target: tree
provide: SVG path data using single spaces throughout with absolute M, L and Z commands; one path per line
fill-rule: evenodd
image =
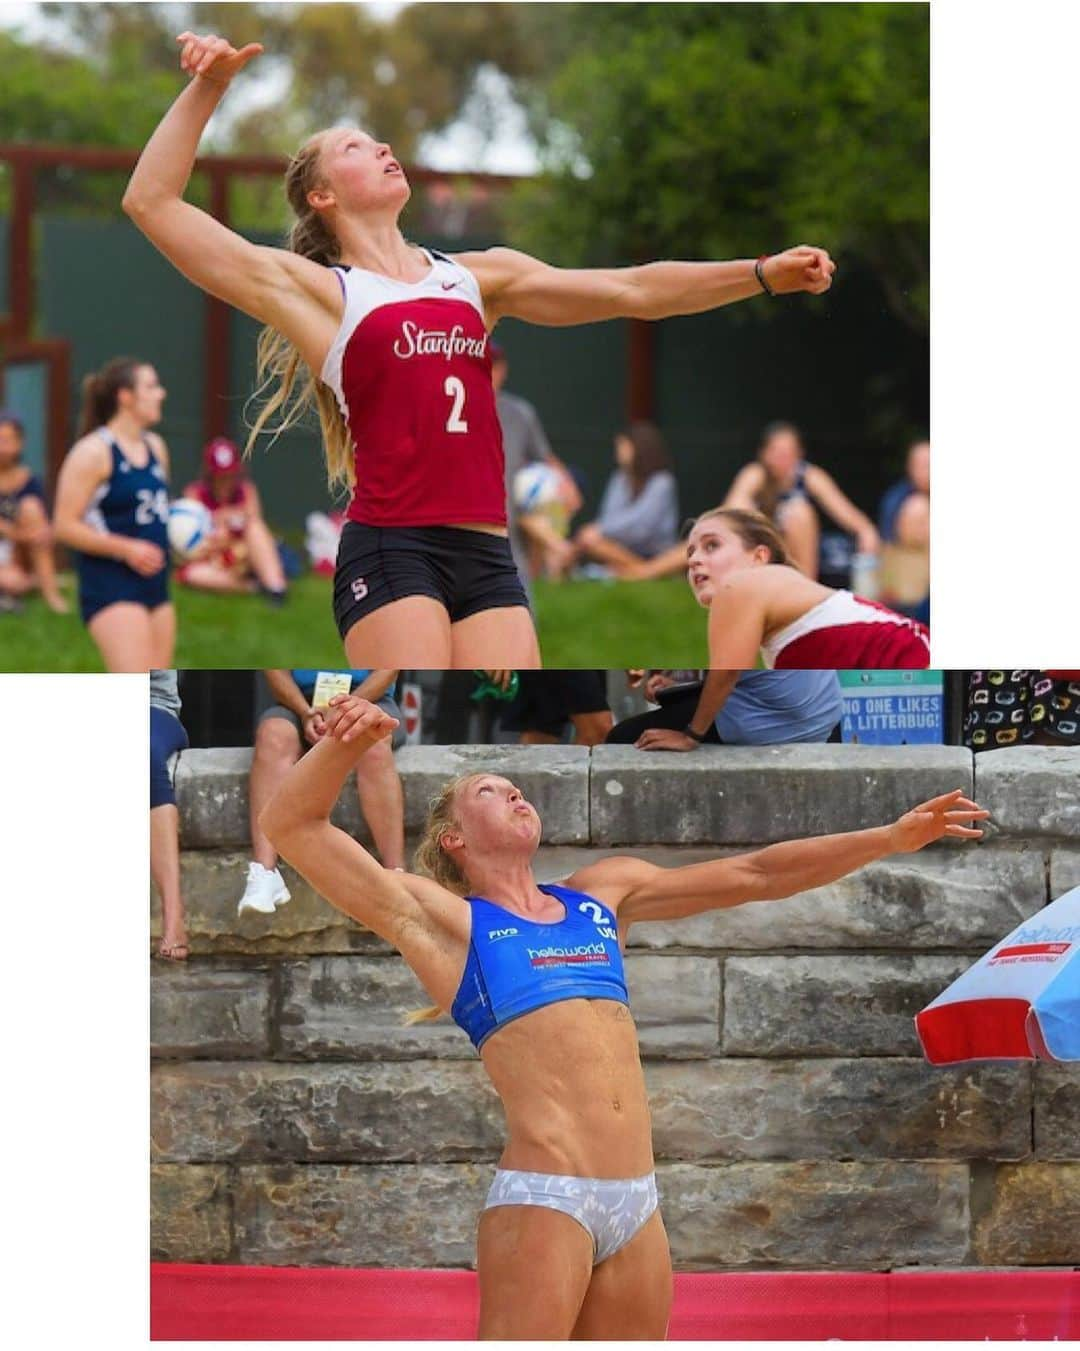
M 839 257 L 858 257 L 875 272 L 895 313 L 915 331 L 926 331 L 929 307 L 928 188 L 928 7 L 922 4 L 664 4 L 535 6 L 537 23 L 546 24 L 549 51 L 565 56 L 550 79 L 520 81 L 544 153 L 546 173 L 518 191 L 509 223 L 520 244 L 566 263 L 628 261 L 667 256 L 744 256 L 798 242 L 821 242 Z

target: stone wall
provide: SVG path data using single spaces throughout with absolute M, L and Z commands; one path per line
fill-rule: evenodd
M 680 1269 L 874 1269 L 1080 1263 L 1080 1073 L 1048 1065 L 994 1064 L 935 1070 L 921 1060 L 912 1015 L 1013 926 L 1080 881 L 1080 752 L 1025 747 L 972 756 L 960 748 L 794 747 L 645 755 L 628 748 L 411 747 L 399 753 L 409 832 L 418 830 L 428 798 L 452 773 L 483 765 L 514 777 L 546 822 L 539 879 L 558 880 L 588 859 L 625 850 L 670 866 L 772 841 L 884 823 L 926 796 L 963 786 L 994 813 L 985 841 L 976 846 L 949 842 L 873 865 L 845 880 L 782 903 L 761 903 L 632 931 L 627 967 L 652 1102 L 659 1180 L 674 1257 Z M 185 966 L 152 965 L 152 1249 L 159 1260 L 317 1265 L 466 1266 L 473 1261 L 475 1222 L 502 1140 L 502 1113 L 466 1038 L 449 1022 L 403 1028 L 402 1014 L 428 1002 L 400 958 L 289 875 L 294 900 L 272 917 L 235 915 L 247 863 L 247 751 L 184 752 L 176 776 L 182 823 L 182 872 L 194 954 Z M 340 822 L 365 838 L 351 785 L 337 808 Z

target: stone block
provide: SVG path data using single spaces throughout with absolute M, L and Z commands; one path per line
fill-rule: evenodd
M 178 966 L 151 965 L 151 1054 L 156 1057 L 182 1056 L 227 1057 L 234 1056 L 261 1057 L 269 1054 L 270 972 L 253 968 L 229 969 L 191 961 Z
M 589 748 L 572 746 L 549 746 L 542 748 L 516 745 L 422 746 L 405 747 L 396 757 L 404 788 L 407 832 L 420 834 L 426 823 L 429 804 L 449 780 L 461 775 L 484 772 L 497 774 L 511 779 L 537 810 L 543 824 L 543 840 L 549 844 L 586 843 L 589 839 Z
M 180 754 L 174 780 L 180 823 L 182 847 L 187 849 L 250 845 L 248 782 L 252 758 L 251 748 L 208 748 L 186 750 Z
M 723 1046 L 725 1055 L 788 1056 L 921 1056 L 913 1017 L 971 965 L 971 956 L 926 955 L 847 955 L 731 957 L 725 963 Z
M 151 1168 L 150 1194 L 151 1212 L 151 1259 L 156 1261 L 208 1263 L 229 1261 L 232 1254 L 231 1213 L 227 1168 L 221 1166 L 159 1164 Z
M 234 851 L 186 850 L 181 853 L 181 887 L 193 953 L 197 954 L 270 956 L 282 954 L 297 955 L 329 951 L 369 953 L 390 952 L 389 945 L 330 905 L 302 878 L 284 863 L 280 866 L 291 895 L 290 902 L 269 915 L 253 912 L 237 915 L 237 904 L 243 893 L 250 855 Z M 160 932 L 160 907 L 151 897 L 151 934 L 156 937 Z
M 1076 887 L 1080 886 L 1080 847 L 1060 846 L 1053 849 L 1050 856 L 1050 878 L 1049 899 L 1055 899 Z
M 324 956 L 282 964 L 281 1049 L 290 1058 L 388 1060 L 439 1057 L 475 1060 L 475 1052 L 466 1035 L 448 1018 L 406 1027 L 405 1014 L 428 1006 L 431 1001 L 403 960 L 395 955 L 380 958 Z
M 687 919 L 634 925 L 629 934 L 633 947 L 737 950 L 792 948 L 964 949 L 976 956 L 1046 904 L 1045 858 L 1040 849 L 1014 845 L 960 849 L 935 845 L 916 854 L 896 855 L 868 866 L 839 881 L 782 901 L 753 902 Z M 634 849 L 633 854 L 650 858 L 650 852 Z
M 989 1208 L 975 1225 L 974 1248 L 978 1260 L 988 1266 L 1069 1266 L 1080 1264 L 1080 1162 L 1036 1162 L 1026 1164 L 1001 1166 L 995 1172 L 992 1198 Z
M 588 792 L 589 750 L 584 747 L 545 747 L 540 754 L 534 747 L 481 745 L 473 746 L 405 746 L 394 757 L 403 784 L 406 832 L 419 833 L 425 824 L 430 801 L 448 781 L 460 774 L 491 771 L 512 778 L 542 816 L 545 840 L 554 843 L 580 843 L 589 840 Z M 213 748 L 182 752 L 176 774 L 177 800 L 181 818 L 181 840 L 184 848 L 248 848 L 250 839 L 248 783 L 253 752 L 244 748 Z M 334 822 L 368 846 L 371 837 L 360 813 L 354 781 L 350 775 L 332 815 Z
M 868 1058 L 853 1060 L 713 1060 L 703 1063 L 651 1065 L 645 1067 L 653 1118 L 654 1147 L 658 1158 L 674 1161 L 797 1159 L 908 1159 L 1023 1158 L 1030 1153 L 1031 1094 L 1027 1066 L 988 1066 L 941 1070 L 917 1060 Z
M 715 958 L 639 955 L 630 955 L 626 962 L 627 982 L 641 1050 L 644 1057 L 697 1058 L 717 1055 L 719 1048 L 719 1022 L 721 985 L 719 964 Z
M 1020 746 L 984 752 L 975 757 L 975 799 L 992 812 L 991 821 L 1000 834 L 1056 836 L 1080 841 L 1080 748 L 1041 746 Z
M 153 1157 L 164 1161 L 332 1161 L 336 1162 L 477 1160 L 495 1158 L 503 1142 L 504 1114 L 479 1062 L 417 1062 L 310 1064 L 189 1062 L 158 1064 L 151 1073 L 151 1128 Z
M 968 1169 L 960 1163 L 828 1162 L 805 1161 L 796 1163 L 751 1163 L 709 1167 L 682 1164 L 661 1167 L 657 1172 L 661 1203 L 675 1263 L 683 1270 L 715 1270 L 719 1268 L 769 1268 L 875 1270 L 908 1263 L 957 1265 L 964 1260 L 968 1246 Z
M 491 1165 L 450 1166 L 305 1166 L 243 1167 L 238 1170 L 234 1217 L 238 1261 L 245 1264 L 407 1268 L 470 1267 L 475 1263 L 476 1223 L 494 1172 Z
M 953 747 L 882 747 L 797 744 L 771 747 L 705 747 L 692 755 L 646 755 L 627 746 L 603 746 L 593 749 L 590 796 L 593 843 L 758 844 L 887 824 L 920 801 L 953 788 L 972 788 L 972 755 L 966 749 Z
M 1035 1153 L 1038 1158 L 1080 1161 L 1080 1065 L 1055 1065 L 1040 1063 L 1035 1066 L 1034 1115 L 1034 1131 Z

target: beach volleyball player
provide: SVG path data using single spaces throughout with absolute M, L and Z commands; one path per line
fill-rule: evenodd
M 55 538 L 77 552 L 80 614 L 109 672 L 140 672 L 171 668 L 176 632 L 175 613 L 170 599 L 167 527 L 169 508 L 169 457 L 164 440 L 150 429 L 159 422 L 166 393 L 153 366 L 134 358 L 115 358 L 84 380 L 79 437 L 64 459 L 58 479 L 54 516 Z
M 700 515 L 690 530 L 686 545 L 688 581 L 698 602 L 708 610 L 709 669 L 744 670 L 762 662 L 766 667 L 796 669 L 924 669 L 930 664 L 929 633 L 925 625 L 845 589 L 836 590 L 805 576 L 792 562 L 777 528 L 761 513 L 733 508 L 718 508 Z
M 180 66 L 192 77 L 147 144 L 123 200 L 135 225 L 193 282 L 264 323 L 258 370 L 265 390 L 273 387 L 252 436 L 275 415 L 289 423 L 312 401 L 318 408 L 330 481 L 353 490 L 333 590 L 337 621 L 351 666 L 529 668 L 540 663 L 534 627 L 508 543 L 502 450 L 491 378 L 489 332 L 503 316 L 546 325 L 569 325 L 623 317 L 656 318 L 700 312 L 764 293 L 825 292 L 835 267 L 820 248 L 800 247 L 763 259 L 716 263 L 664 262 L 624 269 L 560 270 L 505 247 L 449 257 L 407 243 L 397 224 L 411 189 L 389 146 L 363 132 L 339 126 L 311 136 L 289 163 L 285 189 L 296 218 L 287 249 L 257 247 L 182 199 L 203 131 L 232 78 L 263 49 L 255 43 L 236 50 L 223 38 L 182 33 Z
M 662 1339 L 673 1293 L 670 1257 L 655 1186 L 649 1108 L 621 955 L 632 923 L 675 920 L 748 902 L 776 900 L 832 882 L 887 854 L 915 851 L 943 837 L 980 838 L 977 823 L 989 815 L 957 790 L 921 804 L 889 825 L 775 845 L 747 854 L 669 869 L 632 857 L 609 857 L 582 867 L 561 885 L 537 885 L 532 868 L 541 835 L 540 816 L 511 781 L 495 773 L 475 772 L 448 783 L 433 803 L 415 860 L 423 876 L 386 870 L 357 841 L 329 821 L 340 791 L 363 754 L 394 730 L 397 720 L 356 696 L 337 697 L 327 715 L 328 733 L 289 773 L 260 818 L 272 844 L 329 902 L 397 948 L 434 1002 L 431 1014 L 449 1013 L 472 1041 L 505 1110 L 508 1137 L 479 1225 L 480 1337 L 509 1339 Z

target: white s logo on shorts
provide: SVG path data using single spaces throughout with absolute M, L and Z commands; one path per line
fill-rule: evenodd
M 357 578 L 352 581 L 350 585 L 354 600 L 358 602 L 364 600 L 368 594 L 369 590 L 365 578 Z

